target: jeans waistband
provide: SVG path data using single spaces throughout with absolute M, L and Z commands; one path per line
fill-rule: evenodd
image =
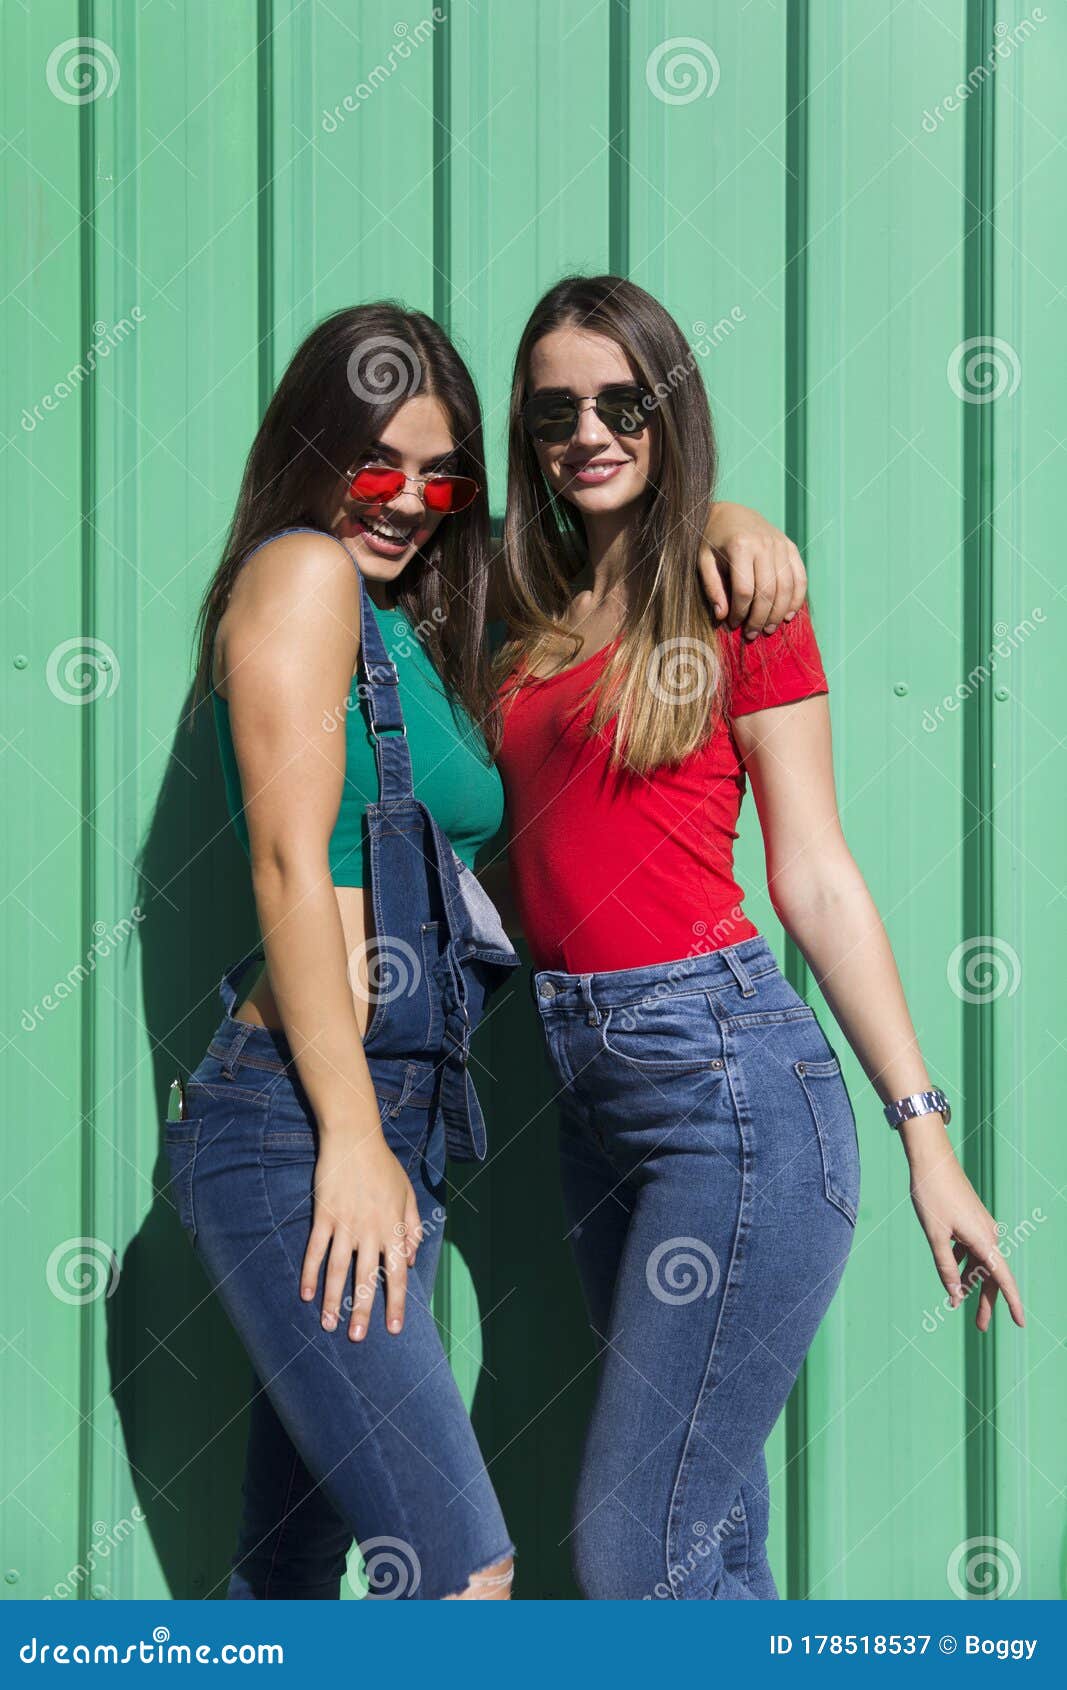
M 224 1074 L 236 1080 L 244 1068 L 287 1076 L 297 1087 L 301 1084 L 291 1048 L 283 1032 L 225 1016 L 209 1043 L 207 1054 L 221 1063 Z M 376 1085 L 402 1085 L 409 1101 L 417 1104 L 430 1103 L 438 1090 L 440 1064 L 429 1057 L 368 1057 Z
M 595 1007 L 602 1010 L 643 1001 L 649 997 L 680 995 L 737 983 L 744 997 L 755 994 L 754 980 L 779 968 L 766 937 L 756 934 L 734 945 L 664 963 L 626 969 L 576 974 L 553 970 L 536 971 L 531 978 L 531 991 L 542 1015 Z

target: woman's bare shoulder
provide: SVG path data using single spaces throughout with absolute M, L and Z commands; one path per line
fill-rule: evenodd
M 310 657 L 326 643 L 333 645 L 339 634 L 352 649 L 353 663 L 359 640 L 359 585 L 357 565 L 342 543 L 326 534 L 301 532 L 273 538 L 251 555 L 238 571 L 226 608 L 220 620 L 215 643 L 215 685 L 223 690 L 227 673 L 238 663 L 246 662 L 253 650 L 268 660 L 279 647 L 287 656 Z

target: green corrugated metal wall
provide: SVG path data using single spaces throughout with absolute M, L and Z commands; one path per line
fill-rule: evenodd
M 1001 1318 L 984 1344 L 940 1311 L 937 1282 L 908 1203 L 902 1155 L 842 1037 L 864 1154 L 863 1214 L 847 1279 L 773 1441 L 775 1570 L 789 1594 L 833 1597 L 1064 1593 L 1066 1367 L 1062 1310 L 1064 1007 L 1064 662 L 1054 654 L 1062 602 L 1064 151 L 1061 126 L 1067 21 L 1057 3 L 998 16 L 989 0 L 750 0 L 452 0 L 441 8 L 304 0 L 187 0 L 177 7 L 109 0 L 13 0 L 3 8 L 4 352 L 3 950 L 4 1566 L 10 1596 L 219 1595 L 224 1588 L 243 1452 L 244 1362 L 162 1195 L 159 1113 L 171 1070 L 196 1061 L 217 1013 L 212 983 L 252 930 L 242 859 L 228 835 L 211 737 L 180 732 L 192 617 L 227 523 L 243 457 L 271 386 L 311 321 L 339 305 L 390 293 L 434 312 L 467 352 L 483 395 L 499 512 L 507 371 L 520 326 L 541 289 L 569 267 L 623 269 L 664 299 L 703 353 L 731 495 L 758 505 L 803 542 L 831 691 L 839 792 L 846 834 L 889 928 L 930 1070 L 954 1098 L 957 1141 L 1004 1227 L 1031 1312 L 1024 1335 Z M 520 1549 L 520 1595 L 569 1595 L 566 1501 L 590 1387 L 590 1355 L 556 1206 L 551 1096 L 522 982 L 485 1033 L 483 1089 L 498 1152 L 457 1194 L 440 1312 Z M 765 902 L 756 814 L 748 808 L 740 853 L 753 912 L 805 988 Z M 983 1585 L 978 1538 L 992 1538 L 992 1582 Z M 984 364 L 963 343 L 995 338 Z

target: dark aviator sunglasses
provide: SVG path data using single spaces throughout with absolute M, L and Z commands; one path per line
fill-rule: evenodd
M 544 443 L 561 443 L 570 439 L 576 430 L 580 413 L 580 400 L 591 399 L 598 418 L 616 436 L 638 435 L 648 427 L 649 420 L 645 406 L 649 391 L 638 384 L 617 384 L 605 388 L 597 395 L 578 396 L 565 392 L 535 394 L 525 400 L 522 412 L 524 425 L 533 438 Z

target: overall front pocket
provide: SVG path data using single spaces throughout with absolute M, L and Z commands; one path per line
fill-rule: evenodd
M 819 1141 L 824 1173 L 826 1198 L 841 1211 L 854 1227 L 857 1218 L 860 1192 L 860 1161 L 855 1116 L 837 1056 L 824 1060 L 797 1060 L 792 1065 L 808 1101 Z

